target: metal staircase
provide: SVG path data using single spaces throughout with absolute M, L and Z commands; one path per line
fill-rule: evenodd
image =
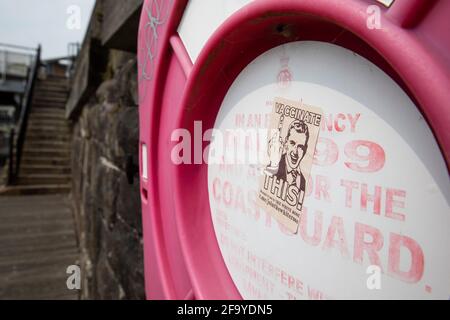
M 28 123 L 25 132 L 24 140 L 18 167 L 17 175 L 13 184 L 0 191 L 1 194 L 45 194 L 66 193 L 70 192 L 70 131 L 68 123 L 65 117 L 65 105 L 68 94 L 68 79 L 64 77 L 49 76 L 45 79 L 37 79 L 28 117 Z

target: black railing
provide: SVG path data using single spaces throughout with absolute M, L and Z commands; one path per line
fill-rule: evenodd
M 40 57 L 41 53 L 40 44 L 37 49 L 35 58 L 30 68 L 28 75 L 26 87 L 24 95 L 22 99 L 21 108 L 16 131 L 12 130 L 11 132 L 12 136 L 10 142 L 9 162 L 8 175 L 8 184 L 14 184 L 17 182 L 17 178 L 19 174 L 21 157 L 28 121 L 28 116 L 33 98 L 34 88 L 38 71 L 41 61 Z
M 10 186 L 13 182 L 13 178 L 12 174 L 13 170 L 13 164 L 14 144 L 14 132 L 15 132 L 13 128 L 11 128 L 9 133 L 8 146 L 9 161 L 8 162 L 8 174 L 6 183 Z

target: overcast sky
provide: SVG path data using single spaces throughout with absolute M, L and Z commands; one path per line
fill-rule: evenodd
M 64 56 L 68 55 L 67 48 L 67 44 L 71 42 L 82 42 L 91 15 L 95 0 L 0 0 L 0 43 L 12 44 L 26 46 L 36 47 L 41 42 L 43 58 L 48 58 Z M 79 24 L 77 22 L 77 17 L 80 17 Z

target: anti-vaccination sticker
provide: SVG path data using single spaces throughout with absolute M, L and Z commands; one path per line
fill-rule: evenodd
M 260 181 L 260 188 L 258 198 L 259 205 L 269 213 L 292 233 L 297 233 L 301 217 L 301 212 L 304 200 L 306 185 L 310 174 L 316 145 L 318 138 L 323 113 L 320 108 L 302 103 L 277 97 L 274 102 L 269 131 L 268 148 L 268 163 L 264 165 L 264 171 Z

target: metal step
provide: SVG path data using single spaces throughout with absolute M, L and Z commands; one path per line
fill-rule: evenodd
M 21 159 L 21 166 L 32 165 L 55 165 L 68 166 L 70 163 L 70 157 L 33 157 L 23 156 Z
M 35 127 L 46 126 L 55 127 L 53 126 L 68 128 L 69 126 L 68 122 L 66 120 L 62 119 L 51 119 L 45 118 L 47 119 L 41 118 L 37 118 L 37 119 L 33 117 L 29 119 L 28 124 L 28 128 Z
M 39 127 L 29 127 L 27 131 L 27 136 L 42 134 L 48 134 L 50 137 L 54 135 L 65 135 L 70 133 L 70 131 L 68 127 L 63 127 L 59 128 L 57 127 L 41 126 Z
M 64 184 L 57 184 L 49 185 L 51 184 L 41 185 L 15 186 L 11 186 L 0 188 L 0 195 L 26 195 L 49 194 L 65 194 L 69 192 L 71 188 L 70 184 L 66 183 Z
M 31 108 L 49 108 L 64 109 L 65 107 L 65 103 L 58 102 L 44 101 L 40 101 L 38 102 L 34 102 L 32 105 L 34 106 Z
M 60 133 L 56 134 L 53 132 L 48 132 L 42 131 L 32 132 L 28 131 L 25 138 L 25 141 L 39 141 L 43 140 L 50 141 L 64 141 L 69 143 L 70 139 L 70 135 L 66 133 L 62 134 Z
M 66 118 L 65 117 L 65 110 L 63 110 L 56 108 L 43 108 L 45 107 L 37 108 L 33 108 L 32 106 L 30 113 L 30 117 L 31 115 L 36 116 L 36 115 L 43 116 L 58 116 Z
M 20 172 L 25 175 L 28 174 L 70 174 L 71 170 L 70 166 L 56 165 L 44 165 L 28 164 L 26 165 L 22 165 L 20 168 Z
M 69 92 L 68 87 L 60 87 L 62 88 L 55 87 L 49 86 L 51 87 L 39 86 L 41 87 L 36 86 L 34 91 L 35 93 L 50 94 L 64 94 L 68 95 Z
M 53 97 L 49 95 L 48 95 L 44 97 L 38 97 L 40 98 L 34 97 L 33 100 L 32 104 L 41 104 L 50 103 L 65 104 L 67 99 L 64 96 L 63 98 Z
M 64 132 L 68 132 L 69 128 L 68 124 L 64 122 L 54 122 L 38 123 L 34 121 L 30 121 L 28 125 L 27 130 L 35 131 L 40 130 L 55 130 Z
M 67 174 L 22 174 L 22 172 L 18 179 L 18 184 L 21 185 L 36 185 L 57 184 L 65 184 L 69 182 L 70 182 L 71 176 Z
M 37 140 L 30 139 L 26 139 L 24 145 L 24 149 L 29 149 L 27 148 L 36 149 L 40 148 L 47 149 L 52 149 L 52 148 L 68 150 L 70 149 L 70 144 L 66 141 L 62 141 L 46 139 L 35 139 Z
M 42 91 L 35 91 L 33 95 L 33 98 L 42 98 L 51 97 L 62 98 L 67 99 L 68 95 L 68 93 L 60 92 L 57 91 L 55 92 L 49 90 L 45 91 L 40 90 Z
M 28 148 L 24 148 L 23 151 L 23 157 L 29 156 L 44 157 L 68 157 L 70 154 L 69 150 L 64 150 L 56 148 Z

